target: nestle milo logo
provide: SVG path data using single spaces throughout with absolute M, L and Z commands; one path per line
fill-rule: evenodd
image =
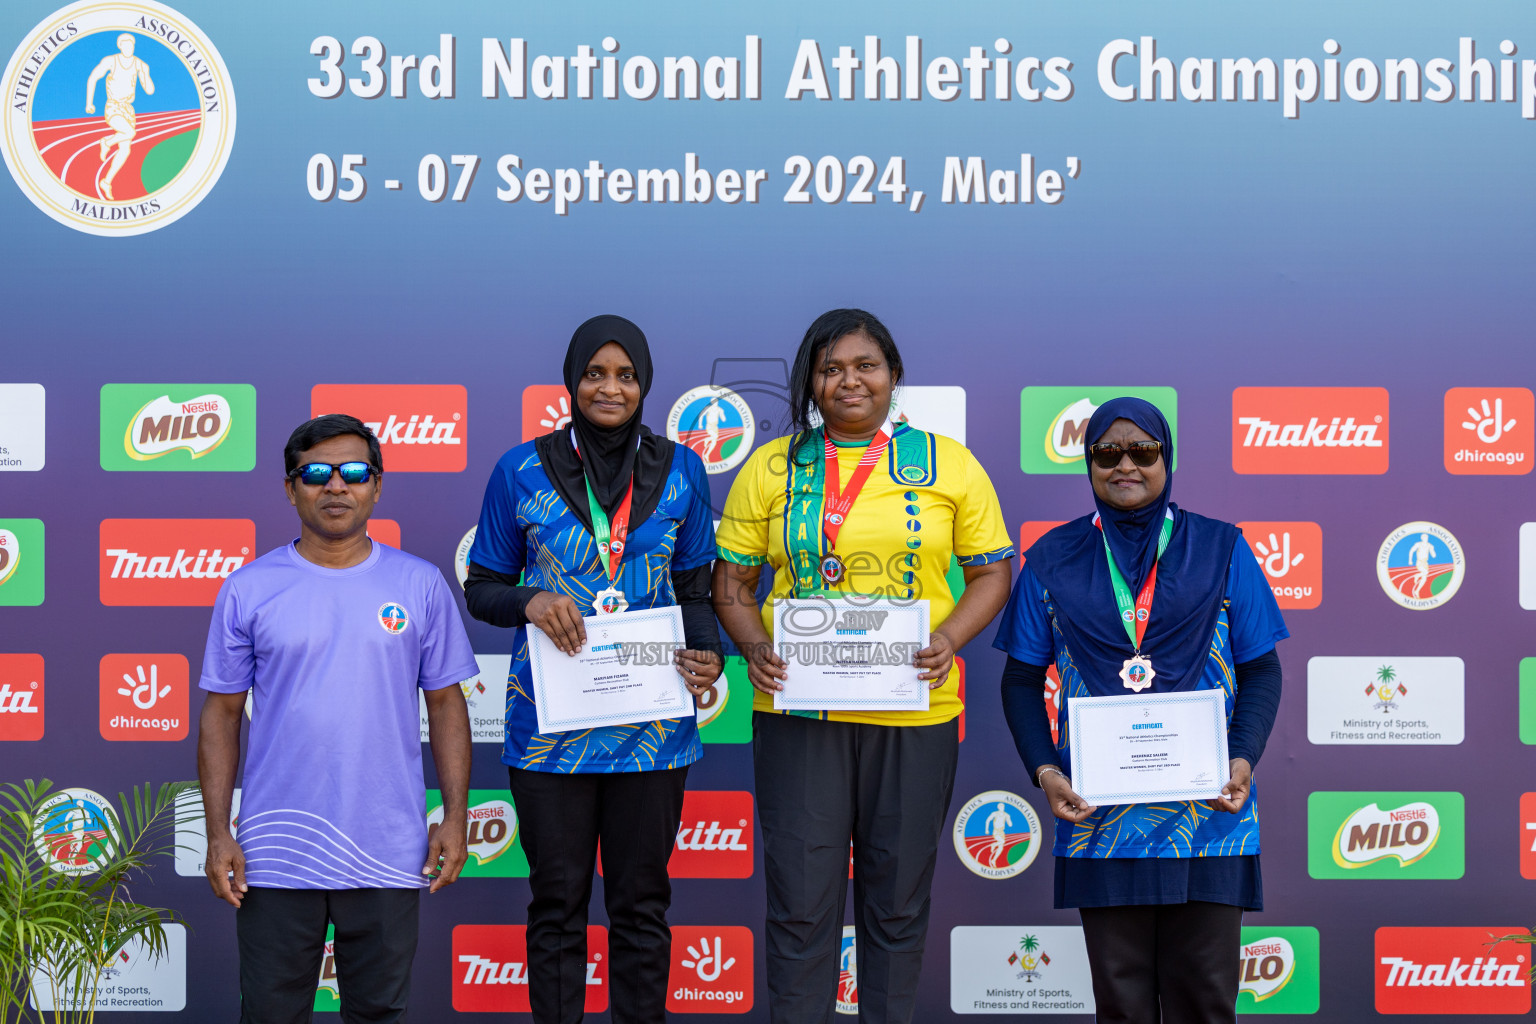
M 1310 794 L 1308 805 L 1308 848 L 1309 872 L 1313 878 L 1461 878 L 1464 872 L 1464 799 L 1460 793 L 1318 793 Z
M 1320 980 L 1319 933 L 1316 928 L 1303 926 L 1244 926 L 1241 931 L 1239 953 L 1240 961 L 1237 1009 L 1240 1014 L 1315 1014 L 1319 1008 Z
M 255 468 L 255 391 L 250 385 L 183 384 L 105 384 L 101 393 L 101 465 L 107 470 L 192 470 L 245 471 Z

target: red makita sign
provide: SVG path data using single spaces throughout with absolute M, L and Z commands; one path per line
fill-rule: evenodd
M 1528 929 L 1520 926 L 1486 927 L 1382 927 L 1375 931 L 1375 1007 L 1380 1013 L 1447 1014 L 1526 1014 L 1531 1009 L 1531 986 L 1528 977 L 1531 946 L 1514 942 L 1494 944 L 1502 936 L 1529 934 Z
M 669 874 L 675 878 L 747 878 L 753 875 L 753 799 L 751 793 L 742 791 L 686 791 L 684 797 L 682 816 L 675 847 L 669 865 Z
M 452 1006 L 458 1012 L 530 1013 L 528 966 L 526 954 L 526 927 L 519 925 L 459 925 L 452 932 Z M 591 1013 L 605 1012 L 608 1007 L 608 968 L 607 929 L 600 926 L 588 926 L 587 931 L 587 950 L 585 1011 Z
M 367 385 L 322 384 L 312 387 L 311 416 L 342 412 L 362 420 L 379 439 L 384 472 L 457 472 L 467 468 L 467 389 L 461 385 L 429 385 L 423 384 Z
M 248 519 L 106 519 L 100 524 L 100 600 L 108 606 L 212 606 L 223 580 L 254 557 L 255 525 Z

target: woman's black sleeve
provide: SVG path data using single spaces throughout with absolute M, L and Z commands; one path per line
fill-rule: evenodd
M 1253 659 L 1236 665 L 1236 695 L 1228 732 L 1229 758 L 1243 758 L 1253 767 L 1257 767 L 1276 719 L 1282 686 L 1281 664 L 1275 649 L 1271 648 L 1268 652 Z
M 526 606 L 531 599 L 542 591 L 538 587 L 519 586 L 517 577 L 493 571 L 470 561 L 468 565 L 468 572 L 464 587 L 467 608 L 475 619 L 500 627 L 512 628 L 527 624 Z
M 1044 702 L 1047 666 L 1027 664 L 1009 656 L 1002 679 L 1002 700 L 1005 717 L 1019 753 L 1037 788 L 1039 784 L 1035 777 L 1040 766 L 1059 763 L 1059 755 L 1051 736 L 1049 721 Z
M 712 651 L 723 657 L 716 620 L 711 600 L 712 562 L 687 570 L 673 569 L 671 575 L 676 600 L 681 610 L 688 649 L 699 651 Z

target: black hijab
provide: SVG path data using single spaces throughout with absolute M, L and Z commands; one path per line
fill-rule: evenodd
M 628 319 L 614 315 L 600 315 L 587 320 L 573 334 L 564 361 L 564 383 L 573 400 L 570 426 L 539 438 L 535 445 L 547 474 L 566 504 L 589 531 L 592 527 L 584 478 L 590 480 L 593 493 L 610 517 L 616 513 L 633 475 L 634 489 L 630 519 L 631 529 L 637 529 L 654 512 L 664 490 L 674 454 L 674 443 L 653 433 L 642 424 L 644 400 L 654 379 L 648 343 L 642 331 Z M 602 427 L 585 417 L 576 398 L 581 378 L 596 352 L 611 341 L 622 346 L 639 379 L 641 399 L 632 416 L 618 427 Z M 573 434 L 580 452 L 572 444 Z

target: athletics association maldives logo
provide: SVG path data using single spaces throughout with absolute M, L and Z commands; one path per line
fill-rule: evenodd
M 976 796 L 966 803 L 957 816 L 953 829 L 954 846 L 960 859 L 972 872 L 989 879 L 1004 879 L 1014 877 L 1028 868 L 1038 854 L 1042 836 L 1041 824 L 1035 810 L 1018 795 L 1005 791 L 987 791 Z
M 387 602 L 379 608 L 377 615 L 382 628 L 387 632 L 393 635 L 397 635 L 403 632 L 408 626 L 409 618 L 407 611 L 399 603 Z
M 1403 607 L 1415 610 L 1428 610 L 1444 604 L 1455 595 L 1465 576 L 1465 559 L 1462 548 L 1455 536 L 1437 524 L 1425 521 L 1416 521 L 1402 525 L 1390 533 L 1380 547 L 1377 559 L 1378 580 L 1389 597 Z
M 845 925 L 842 932 L 839 957 L 839 975 L 836 996 L 836 1012 L 843 1015 L 858 1016 L 858 1006 L 857 949 L 855 926 Z
M 235 99 L 229 72 L 210 39 L 184 15 L 152 0 L 81 1 L 51 14 L 21 41 L 6 67 L 3 83 L 6 111 L 0 150 L 14 179 L 30 200 L 51 218 L 77 230 L 101 236 L 130 236 L 163 228 L 193 209 L 214 187 L 229 157 L 235 133 Z
M 34 821 L 33 840 L 38 854 L 52 870 L 66 874 L 85 874 L 96 870 L 114 853 L 117 828 L 115 815 L 105 797 L 88 789 L 72 788 L 58 791 L 38 808 Z
M 703 459 L 707 472 L 711 474 L 725 473 L 737 467 L 751 451 L 755 434 L 755 425 L 752 410 L 737 393 L 723 386 L 703 385 L 685 392 L 672 406 L 667 423 L 667 434 L 670 439 L 693 450 Z

